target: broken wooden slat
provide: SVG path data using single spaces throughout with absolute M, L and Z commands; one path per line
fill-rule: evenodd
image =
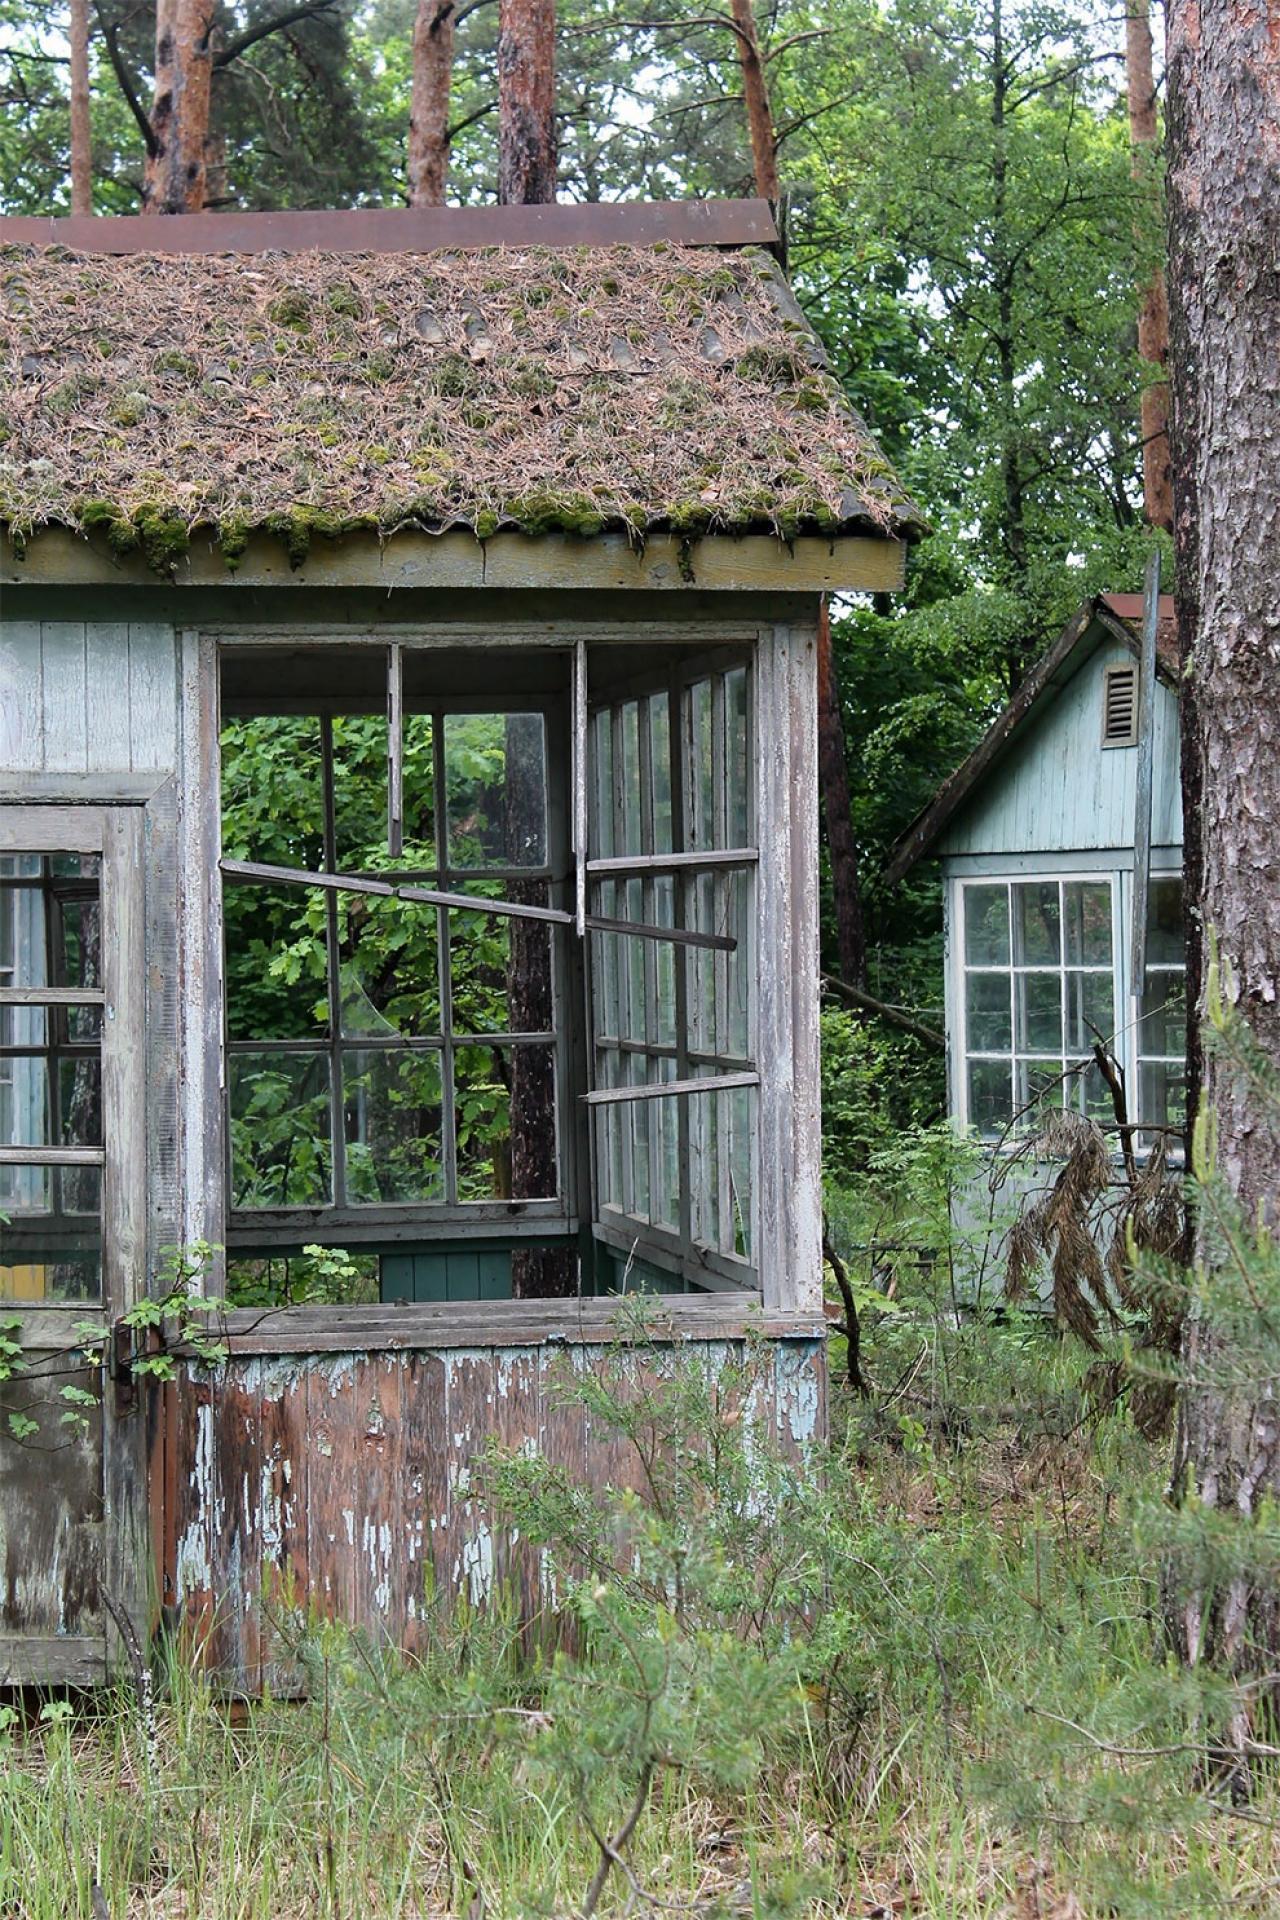
M 580 1097 L 587 1105 L 600 1106 L 643 1100 L 758 1086 L 761 1078 L 757 1072 L 742 1072 L 664 1082 L 626 1085 L 586 1093 Z

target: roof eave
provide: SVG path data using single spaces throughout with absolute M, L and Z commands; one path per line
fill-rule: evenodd
M 519 588 L 597 590 L 701 590 L 822 593 L 843 591 L 892 592 L 902 585 L 906 552 L 902 538 L 861 525 L 851 530 L 784 540 L 770 534 L 653 534 L 642 540 L 617 533 L 591 535 L 502 531 L 483 541 L 462 528 L 436 533 L 407 528 L 385 536 L 370 531 L 314 540 L 304 559 L 292 561 L 282 540 L 268 533 L 254 534 L 231 566 L 211 530 L 195 530 L 188 548 L 167 572 L 157 572 L 141 552 L 114 554 L 104 543 L 59 526 L 44 528 L 20 544 L 4 534 L 0 571 L 0 585 L 53 587 L 150 586 L 207 587 L 372 586 L 382 591 L 430 588 Z

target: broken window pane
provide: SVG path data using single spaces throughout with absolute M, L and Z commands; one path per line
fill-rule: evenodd
M 440 1034 L 441 1006 L 437 908 L 375 895 L 344 894 L 337 896 L 337 928 L 342 1025 L 344 1037 L 385 1040 Z
M 353 1205 L 394 1204 L 442 1199 L 445 1189 L 442 1144 L 441 1054 L 434 1050 L 349 1050 L 343 1053 L 343 1099 L 347 1197 Z
M 516 1032 L 553 1032 L 555 1021 L 550 923 L 450 909 L 448 914 L 453 1031 L 459 1035 Z M 466 884 L 466 891 L 480 897 L 517 899 L 520 904 L 547 905 L 548 891 L 544 882 L 511 881 Z

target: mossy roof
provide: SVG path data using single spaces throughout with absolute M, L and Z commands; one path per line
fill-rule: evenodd
M 660 246 L 383 254 L 88 255 L 57 247 L 0 249 L 0 517 L 21 537 L 45 525 L 104 531 L 119 546 L 141 543 L 157 551 L 195 526 L 215 530 L 230 558 L 252 530 L 269 527 L 305 541 L 312 531 L 399 527 L 595 531 L 910 533 L 917 515 L 823 361 L 821 350 L 768 254 Z

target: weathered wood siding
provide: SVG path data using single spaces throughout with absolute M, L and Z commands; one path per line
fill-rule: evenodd
M 357 1625 L 375 1641 L 412 1649 L 421 1643 L 429 1594 L 465 1594 L 477 1604 L 502 1586 L 530 1624 L 555 1604 L 539 1554 L 507 1537 L 468 1489 L 473 1466 L 489 1441 L 538 1451 L 586 1481 L 640 1487 L 639 1456 L 554 1389 L 559 1377 L 594 1368 L 621 1394 L 646 1366 L 662 1367 L 677 1350 L 718 1376 L 746 1357 L 744 1341 L 725 1339 L 619 1352 L 600 1344 L 473 1346 L 432 1350 L 235 1356 L 210 1377 L 190 1369 L 158 1395 L 153 1453 L 153 1502 L 164 1508 L 160 1579 L 165 1603 L 226 1686 L 250 1692 L 292 1684 L 287 1637 L 278 1629 L 304 1607 Z M 819 1338 L 766 1339 L 753 1349 L 744 1417 L 796 1455 L 826 1431 L 826 1358 Z
M 1069 684 L 1049 702 L 1043 718 L 979 788 L 940 841 L 938 851 L 945 856 L 1002 853 L 1067 852 L 1133 846 L 1138 749 L 1101 747 L 1103 680 L 1108 665 L 1133 665 L 1133 655 L 1118 642 L 1098 649 Z M 1157 847 L 1182 846 L 1177 698 L 1161 681 L 1156 687 L 1153 768 L 1152 844 Z
M 0 627 L 0 767 L 3 773 L 90 775 L 170 771 L 176 763 L 177 685 L 175 638 L 172 627 L 160 623 L 6 620 Z

